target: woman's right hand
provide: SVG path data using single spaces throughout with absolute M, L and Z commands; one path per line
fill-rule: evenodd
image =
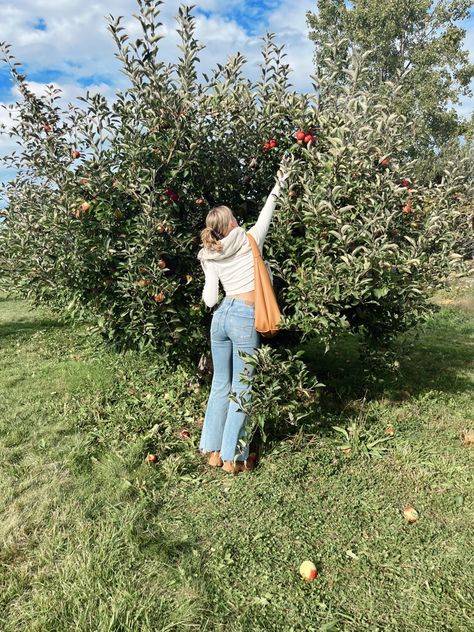
M 288 178 L 291 172 L 291 166 L 290 157 L 285 154 L 280 162 L 280 166 L 277 173 L 277 177 L 278 181 L 281 186 L 285 186 Z

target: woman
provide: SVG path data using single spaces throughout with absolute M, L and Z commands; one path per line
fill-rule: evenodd
M 208 307 L 213 307 L 218 301 L 219 278 L 225 291 L 225 297 L 213 315 L 210 329 L 213 366 L 213 379 L 199 446 L 201 453 L 210 453 L 209 462 L 210 466 L 221 466 L 225 472 L 235 473 L 252 469 L 248 445 L 241 451 L 237 449 L 238 439 L 242 437 L 246 416 L 228 396 L 231 390 L 239 396 L 246 386 L 240 382 L 240 374 L 245 366 L 248 370 L 249 377 L 253 375 L 253 367 L 241 359 L 239 350 L 254 355 L 260 344 L 260 335 L 255 328 L 255 308 L 254 263 L 252 249 L 244 228 L 239 226 L 231 210 L 226 206 L 218 206 L 211 209 L 206 218 L 206 227 L 200 232 L 203 246 L 197 255 L 205 274 L 205 282 L 202 297 Z M 289 172 L 288 163 L 283 159 L 277 175 L 277 181 L 260 213 L 256 224 L 248 231 L 255 239 L 261 252 L 281 189 L 285 186 Z

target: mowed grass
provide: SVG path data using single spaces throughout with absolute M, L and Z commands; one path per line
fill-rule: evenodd
M 411 357 L 402 357 L 401 380 L 379 382 L 372 392 L 362 387 L 362 368 L 353 338 L 342 339 L 326 356 L 315 344 L 307 353 L 325 386 L 320 414 L 292 436 L 282 427 L 281 437 L 270 441 L 254 473 L 231 477 L 219 470 L 209 470 L 198 453 L 199 419 L 205 409 L 209 383 L 199 390 L 185 373 L 164 374 L 158 358 L 129 353 L 121 357 L 100 347 L 86 327 L 63 324 L 46 309 L 30 310 L 26 301 L 0 298 L 0 629 L 5 632 L 196 630 L 230 632 L 356 630 L 457 631 L 474 629 L 474 448 L 462 444 L 462 431 L 474 427 L 474 289 L 467 287 L 446 289 L 435 297 L 441 308 L 417 339 Z M 338 448 L 342 438 L 331 427 L 352 424 L 373 437 L 385 437 L 388 425 L 395 431 L 382 458 L 368 458 L 356 451 L 347 457 Z M 320 572 L 315 582 L 303 582 L 297 570 L 304 559 L 312 559 Z M 410 504 L 420 513 L 416 524 L 407 524 L 401 513 Z M 143 459 L 150 449 L 159 454 L 156 466 Z M 190 441 L 180 437 L 183 426 L 191 431 Z

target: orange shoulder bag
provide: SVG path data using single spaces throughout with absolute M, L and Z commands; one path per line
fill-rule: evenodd
M 262 258 L 258 245 L 254 237 L 247 232 L 248 237 L 252 248 L 254 260 L 255 300 L 255 328 L 264 338 L 270 338 L 274 336 L 278 333 L 281 314 L 269 274 L 265 263 Z

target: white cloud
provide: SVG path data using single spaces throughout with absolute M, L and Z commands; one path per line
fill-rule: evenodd
M 89 4 L 81 0 L 27 0 L 18 3 L 11 0 L 0 0 L 2 7 L 1 40 L 12 44 L 12 51 L 16 58 L 27 65 L 27 74 L 44 70 L 57 70 L 61 75 L 53 83 L 64 89 L 64 101 L 71 100 L 87 91 L 79 83 L 82 78 L 95 77 L 98 85 L 87 87 L 91 91 L 98 90 L 112 99 L 117 88 L 124 89 L 128 84 L 127 78 L 119 71 L 120 65 L 114 55 L 116 48 L 111 34 L 107 29 L 106 15 L 123 16 L 122 25 L 132 41 L 140 35 L 141 26 L 132 15 L 138 11 L 136 0 L 96 0 Z M 314 44 L 308 38 L 307 12 L 316 10 L 315 0 L 281 0 L 276 8 L 267 15 L 266 21 L 261 22 L 258 35 L 250 36 L 240 24 L 225 15 L 230 9 L 245 8 L 245 0 L 192 0 L 189 4 L 195 4 L 196 38 L 206 47 L 199 52 L 198 72 L 209 74 L 219 61 L 223 65 L 229 55 L 240 51 L 248 61 L 242 72 L 254 81 L 261 72 L 257 65 L 263 61 L 261 53 L 262 37 L 267 32 L 274 32 L 276 45 L 283 44 L 287 56 L 283 59 L 292 69 L 290 80 L 294 89 L 303 92 L 312 90 Z M 182 0 L 164 0 L 159 19 L 163 24 L 161 31 L 165 36 L 160 42 L 160 60 L 175 63 L 182 52 L 176 47 L 179 41 L 176 17 Z M 463 27 L 467 29 L 465 47 L 469 49 L 471 60 L 474 64 L 474 19 Z M 469 115 L 474 101 L 472 97 L 464 97 L 461 104 L 453 106 L 464 115 Z M 40 18 L 46 23 L 46 30 L 37 30 L 34 26 Z M 40 83 L 31 82 L 32 89 L 41 90 Z M 11 94 L 11 102 L 18 98 L 14 89 Z M 211 12 L 209 16 L 199 13 L 199 9 Z

